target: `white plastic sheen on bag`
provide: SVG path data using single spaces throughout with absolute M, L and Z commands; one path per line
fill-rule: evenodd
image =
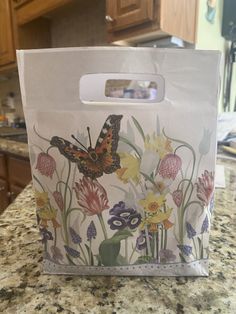
M 100 47 L 96 48 L 79 48 L 17 51 L 22 98 L 27 126 L 33 181 L 35 190 L 37 219 L 44 249 L 44 272 L 58 274 L 112 275 L 190 276 L 208 276 L 209 234 L 213 204 L 214 178 L 216 150 L 216 128 L 220 54 L 216 52 L 187 50 L 139 48 Z

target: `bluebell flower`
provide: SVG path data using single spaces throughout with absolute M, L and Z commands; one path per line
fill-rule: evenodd
M 181 253 L 182 253 L 187 256 L 191 255 L 192 253 L 192 247 L 188 245 L 178 245 L 176 246 L 180 249 Z
M 78 233 L 71 227 L 70 226 L 69 231 L 71 236 L 72 242 L 76 244 L 80 244 L 82 241 L 82 239 Z
M 95 225 L 93 221 L 92 220 L 88 227 L 87 232 L 87 237 L 88 241 L 92 241 L 91 240 L 96 238 L 97 234 L 97 231 Z
M 80 252 L 66 245 L 64 245 L 65 251 L 66 249 L 67 254 L 75 258 L 81 257 L 80 256 Z
M 202 224 L 201 231 L 201 233 L 207 232 L 208 231 L 209 223 L 208 217 L 207 214 Z
M 196 235 L 196 232 L 192 226 L 189 222 L 186 222 L 186 226 L 187 234 L 188 238 L 191 239 Z
M 47 243 L 48 240 L 53 240 L 53 237 L 51 232 L 49 231 L 44 227 L 42 228 L 40 228 L 40 230 L 41 240 L 43 244 Z

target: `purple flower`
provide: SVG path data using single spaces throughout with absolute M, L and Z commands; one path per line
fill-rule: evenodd
M 69 231 L 71 236 L 72 242 L 76 244 L 80 244 L 82 241 L 82 240 L 79 234 L 77 233 L 76 232 L 71 226 L 69 229 Z
M 119 230 L 124 229 L 127 225 L 127 223 L 125 219 L 115 216 L 111 217 L 108 221 L 108 225 L 109 224 L 111 229 L 114 230 Z
M 187 256 L 191 255 L 192 253 L 192 247 L 188 245 L 178 245 L 176 246 L 180 249 L 181 253 L 182 253 Z
M 191 239 L 196 235 L 196 232 L 192 226 L 189 222 L 186 222 L 186 226 L 187 234 L 188 238 Z
M 114 230 L 120 230 L 126 228 L 124 227 L 129 227 L 130 229 L 134 229 L 138 227 L 138 226 L 141 222 L 141 215 L 137 213 L 136 209 L 130 208 L 126 208 L 125 204 L 122 200 L 120 202 L 114 205 L 112 209 L 110 209 L 109 213 L 113 216 L 108 220 L 108 224 L 109 224 L 111 229 Z
M 40 228 L 40 232 L 41 238 L 43 244 L 47 243 L 48 240 L 53 240 L 53 237 L 51 232 L 49 231 L 44 227 L 45 228 Z
M 144 231 L 142 231 L 142 232 L 139 236 L 136 241 L 136 249 L 139 250 L 145 249 L 147 246 L 146 235 Z M 153 238 L 152 237 L 150 233 L 148 233 L 149 239 Z
M 56 162 L 53 157 L 46 153 L 42 152 L 38 154 L 37 163 L 35 170 L 36 168 L 41 174 L 46 176 L 52 178 L 53 175 L 56 169 Z
M 209 226 L 209 222 L 207 214 L 202 224 L 201 231 L 201 233 L 207 232 Z
M 141 222 L 142 217 L 141 216 L 139 213 L 135 213 L 135 214 L 129 216 L 128 220 L 127 225 L 130 229 L 134 229 L 138 227 Z
M 87 232 L 87 237 L 88 241 L 92 241 L 91 240 L 96 238 L 97 234 L 96 228 L 94 223 L 92 220 L 88 227 Z
M 75 258 L 81 257 L 80 256 L 80 252 L 79 252 L 76 250 L 66 245 L 64 245 L 65 251 L 66 249 L 67 254 Z
M 161 249 L 160 252 L 160 262 L 162 263 L 166 263 L 175 261 L 176 257 L 171 250 L 167 249 Z

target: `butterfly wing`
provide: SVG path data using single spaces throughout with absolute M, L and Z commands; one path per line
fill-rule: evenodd
M 101 131 L 95 147 L 95 151 L 98 156 L 102 166 L 103 171 L 108 174 L 113 172 L 120 168 L 120 157 L 116 152 L 118 145 L 119 137 L 120 123 L 123 116 L 121 115 L 110 115 L 106 120 Z
M 101 165 L 100 164 L 95 162 L 90 158 L 89 153 L 81 149 L 74 145 L 70 142 L 62 138 L 57 136 L 53 136 L 50 142 L 51 145 L 57 147 L 62 155 L 63 155 L 72 162 L 78 163 L 77 164 L 79 171 L 83 173 L 84 175 L 94 179 L 101 176 L 103 174 L 103 170 Z

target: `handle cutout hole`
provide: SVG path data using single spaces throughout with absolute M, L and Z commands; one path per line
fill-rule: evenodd
M 157 94 L 158 90 L 157 87 L 157 83 L 153 81 L 141 80 L 134 80 L 110 79 L 106 81 L 105 90 L 105 96 L 107 97 L 114 98 L 135 99 L 154 100 L 157 98 Z

